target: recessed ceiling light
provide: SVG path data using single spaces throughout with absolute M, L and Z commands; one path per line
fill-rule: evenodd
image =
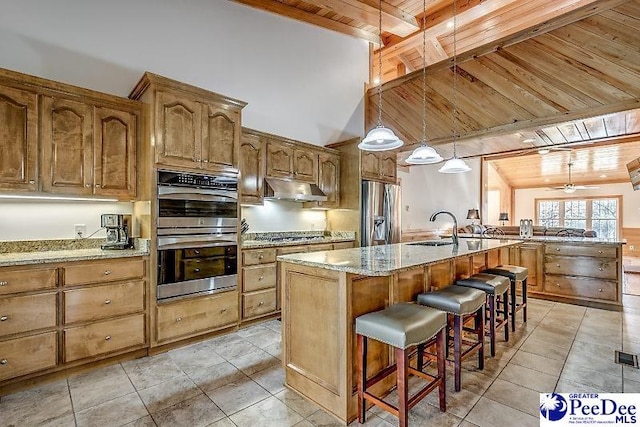
M 606 174 L 602 174 L 601 176 L 600 174 L 600 178 L 605 178 L 608 176 Z
M 527 143 L 532 143 L 536 141 L 535 138 L 527 138 L 521 141 Z
M 453 28 L 454 24 L 453 21 L 449 21 L 447 24 L 447 28 Z
M 373 83 L 374 85 L 378 85 L 380 83 L 380 79 L 377 77 L 373 79 Z
M 541 155 L 545 155 L 549 153 L 550 151 L 550 149 L 544 148 L 540 148 L 542 149 L 538 149 L 538 153 Z
M 548 178 L 543 181 L 545 182 L 550 182 L 550 181 Z

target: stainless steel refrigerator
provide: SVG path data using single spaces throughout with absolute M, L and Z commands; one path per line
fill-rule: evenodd
M 361 245 L 366 246 L 396 243 L 400 243 L 401 223 L 401 199 L 400 186 L 396 185 L 364 180 L 362 184 L 361 227 Z

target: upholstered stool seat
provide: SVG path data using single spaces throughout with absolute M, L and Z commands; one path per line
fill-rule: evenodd
M 508 320 L 509 316 L 508 311 L 508 296 L 510 288 L 510 281 L 507 277 L 496 275 L 483 273 L 479 273 L 468 278 L 456 281 L 456 285 L 473 288 L 485 292 L 488 303 L 488 318 L 489 324 L 490 346 L 491 357 L 495 357 L 496 337 L 496 330 L 504 326 L 504 331 L 505 341 L 509 341 L 509 335 Z M 498 301 L 502 303 L 502 319 L 497 323 L 497 311 Z
M 410 303 L 400 303 L 379 311 L 361 315 L 356 319 L 358 392 L 358 407 L 360 424 L 366 422 L 366 400 L 399 417 L 399 426 L 404 427 L 408 425 L 408 411 L 435 388 L 439 388 L 439 400 L 441 412 L 446 410 L 445 357 L 447 314 L 443 311 Z M 367 379 L 367 339 L 373 339 L 389 345 L 395 348 L 396 364 L 384 369 L 372 378 Z M 397 373 L 398 406 L 395 407 L 366 390 L 392 373 Z M 438 376 L 432 376 L 423 371 L 423 365 L 425 346 L 436 343 Z M 428 384 L 410 398 L 408 394 L 408 380 L 410 373 L 427 380 Z M 417 346 L 417 370 L 409 366 L 409 355 L 411 350 Z
M 484 270 L 483 273 L 498 275 L 509 278 L 511 282 L 510 296 L 511 300 L 511 327 L 512 331 L 515 331 L 516 320 L 516 312 L 522 309 L 523 315 L 523 322 L 527 322 L 527 285 L 528 269 L 524 267 L 513 265 L 498 265 L 498 266 Z M 518 304 L 516 300 L 516 286 L 518 282 L 521 283 L 522 304 Z
M 478 352 L 478 363 L 479 369 L 484 369 L 484 325 L 486 296 L 484 292 L 473 288 L 452 285 L 448 287 L 431 292 L 418 295 L 417 300 L 419 304 L 424 305 L 448 312 L 453 321 L 454 356 L 453 361 L 455 376 L 455 391 L 461 391 L 461 375 L 462 361 L 474 353 Z M 462 352 L 463 336 L 463 323 L 471 316 L 475 317 L 474 327 L 471 331 L 478 337 L 476 341 L 463 341 L 471 347 Z

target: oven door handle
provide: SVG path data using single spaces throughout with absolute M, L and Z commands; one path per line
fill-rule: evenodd
M 237 245 L 237 234 L 218 235 L 201 235 L 175 236 L 171 237 L 167 236 L 158 237 L 158 250 L 171 249 L 181 249 L 199 247 L 208 247 L 231 246 Z
M 158 186 L 158 198 L 162 199 L 179 200 L 211 201 L 228 202 L 237 202 L 238 196 L 237 192 L 224 190 L 213 190 L 194 188 L 175 187 L 165 186 Z

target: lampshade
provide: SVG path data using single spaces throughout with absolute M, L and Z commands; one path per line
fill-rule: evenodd
M 467 215 L 467 219 L 470 219 L 474 220 L 476 219 L 480 219 L 478 209 L 469 209 Z
M 432 147 L 425 145 L 421 145 L 415 149 L 407 159 L 405 163 L 422 165 L 427 164 L 433 164 L 441 162 L 443 159 Z
M 501 212 L 499 215 L 499 221 L 509 221 L 508 212 Z
M 401 146 L 405 143 L 395 135 L 392 130 L 380 125 L 369 131 L 365 138 L 358 145 L 359 149 L 367 151 L 385 151 L 394 149 Z
M 574 193 L 576 190 L 575 184 L 565 184 L 563 189 L 563 193 L 564 192 L 568 194 Z
M 461 173 L 470 171 L 472 169 L 463 161 L 465 160 L 455 157 L 445 162 L 445 163 L 438 171 L 444 173 Z

